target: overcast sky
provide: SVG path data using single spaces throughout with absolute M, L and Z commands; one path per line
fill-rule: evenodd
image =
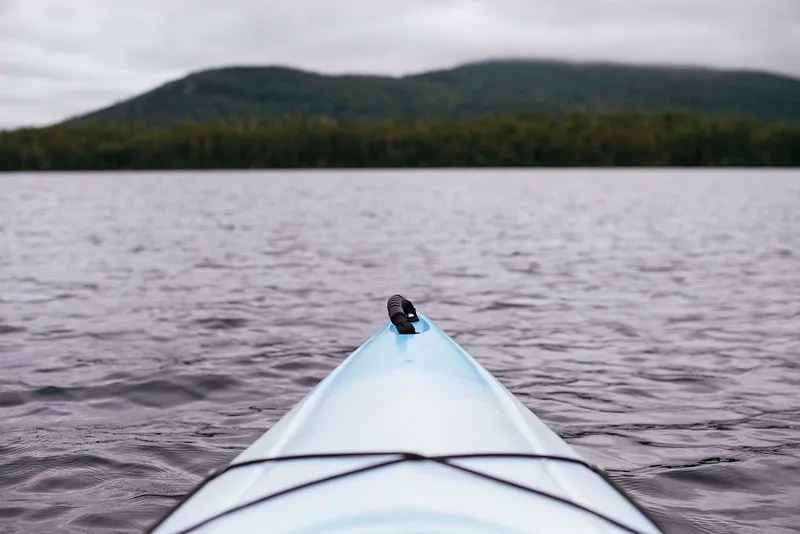
M 280 64 L 333 73 L 352 72 L 403 74 L 493 57 L 525 57 L 632 62 L 658 62 L 772 70 L 800 77 L 800 0 L 72 0 L 0 0 L 0 128 L 45 124 L 101 107 L 203 68 L 235 64 Z

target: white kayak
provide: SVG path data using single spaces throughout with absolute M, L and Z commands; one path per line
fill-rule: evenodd
M 198 533 L 208 534 L 303 533 L 486 533 L 657 534 L 663 532 L 651 517 L 542 422 L 488 372 L 431 321 L 398 295 L 388 302 L 391 320 L 324 379 L 296 406 L 225 469 L 209 477 L 150 531 L 159 534 Z

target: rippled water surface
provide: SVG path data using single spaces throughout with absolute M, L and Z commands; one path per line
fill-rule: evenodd
M 800 529 L 800 175 L 796 172 L 735 171 L 517 171 L 0 175 L 0 531 L 7 533 L 83 532 L 140 533 L 212 468 L 224 465 L 280 417 L 383 322 L 386 296 L 404 292 L 572 445 L 601 466 L 676 532 L 787 533 Z

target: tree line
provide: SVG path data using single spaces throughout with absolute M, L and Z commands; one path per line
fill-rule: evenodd
M 736 117 L 712 117 L 680 112 L 657 113 L 617 112 L 606 114 L 574 113 L 559 115 L 541 113 L 495 114 L 460 120 L 443 118 L 399 118 L 377 122 L 342 119 L 288 117 L 279 121 L 244 119 L 207 123 L 186 123 L 164 126 L 107 124 L 67 124 L 53 127 L 0 132 L 0 171 L 291 168 L 393 167 L 724 166 L 800 166 L 800 124 Z

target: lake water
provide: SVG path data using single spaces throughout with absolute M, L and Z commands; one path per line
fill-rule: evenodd
M 141 532 L 213 468 L 222 466 L 268 428 L 385 320 L 385 299 L 396 291 L 407 295 L 545 421 L 590 460 L 601 465 L 675 533 L 800 533 L 800 174 L 796 171 L 455 171 L 390 171 L 0 175 L 0 531 L 7 533 L 83 532 L 108 533 Z

